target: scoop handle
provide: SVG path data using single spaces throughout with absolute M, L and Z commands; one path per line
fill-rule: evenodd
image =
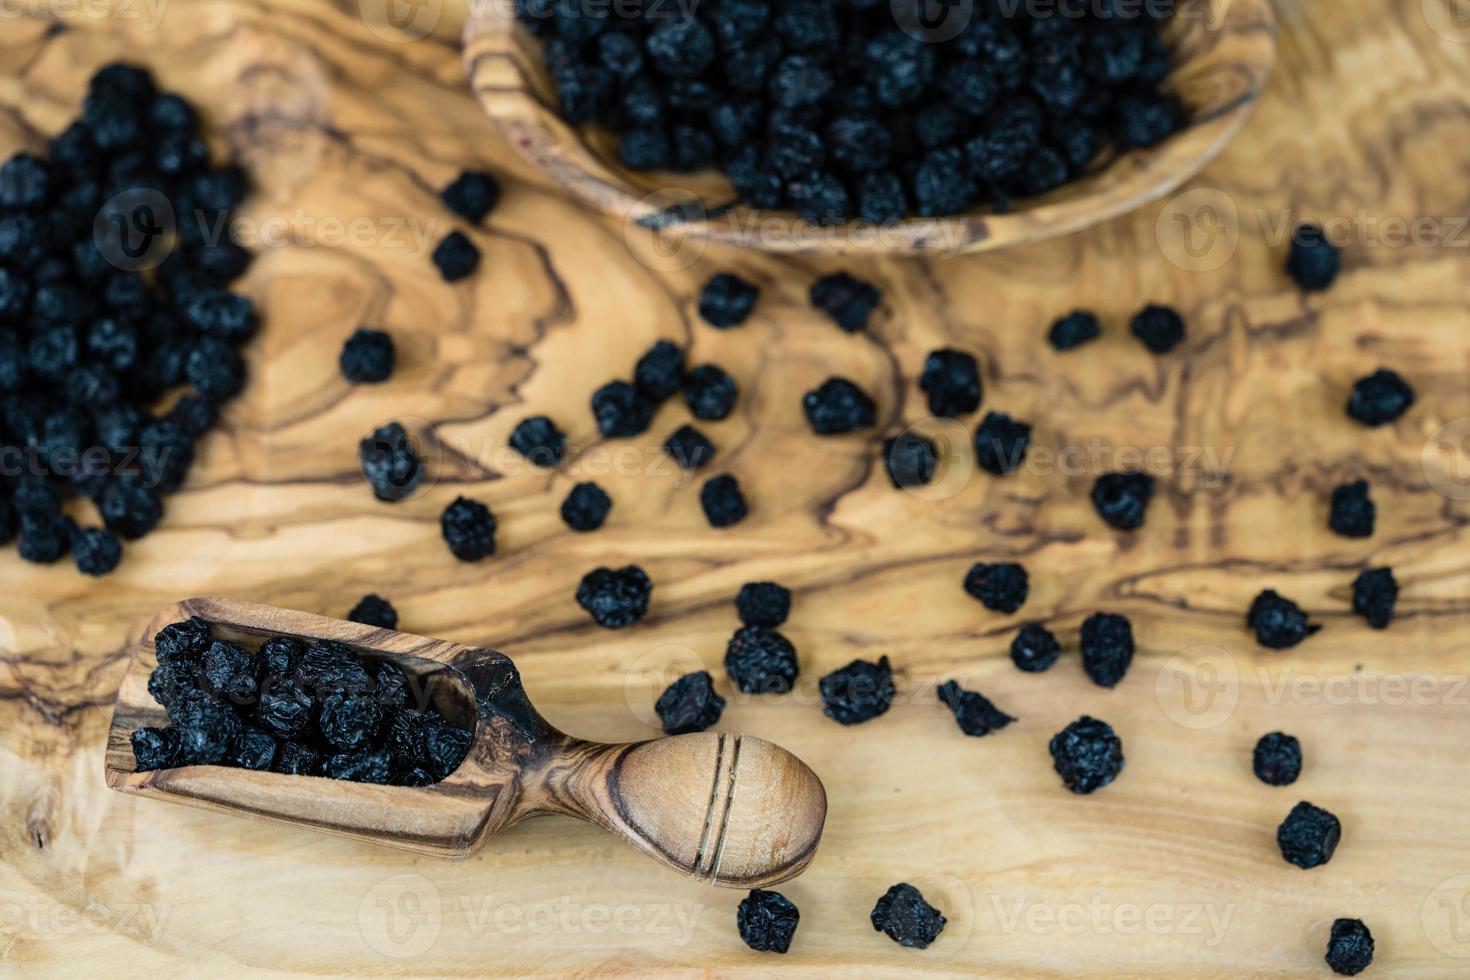
M 812 859 L 822 834 L 827 800 L 821 781 L 807 765 L 786 750 L 756 737 L 704 732 L 624 744 L 604 744 L 568 738 L 526 784 L 522 804 L 524 815 L 549 812 L 568 814 L 604 827 L 667 866 L 718 885 L 746 888 L 774 884 L 799 874 Z

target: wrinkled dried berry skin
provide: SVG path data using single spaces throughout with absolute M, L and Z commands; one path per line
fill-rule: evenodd
M 576 601 L 601 626 L 612 629 L 623 628 L 641 619 L 647 611 L 653 584 L 644 571 L 636 565 L 629 565 L 618 569 L 599 567 L 589 572 L 582 578 L 576 593 Z
M 550 468 L 561 462 L 565 451 L 566 437 L 547 416 L 534 416 L 523 420 L 515 427 L 509 438 L 509 443 L 512 448 L 536 467 Z
M 230 764 L 239 768 L 268 771 L 274 763 L 278 748 L 276 740 L 269 734 L 259 729 L 248 728 L 243 731 L 231 748 L 229 759 Z
M 198 689 L 202 667 L 198 661 L 174 660 L 161 663 L 151 672 L 147 684 L 147 690 L 154 701 L 167 708 L 182 691 Z
M 762 582 L 744 583 L 736 597 L 737 614 L 744 625 L 765 627 L 773 629 L 783 624 L 789 616 L 791 604 L 791 592 L 775 582 Z
M 1062 317 L 1053 323 L 1048 334 L 1048 340 L 1053 349 L 1059 352 L 1068 351 L 1100 337 L 1101 327 L 1095 315 L 1089 312 L 1079 310 Z
M 1297 227 L 1293 234 L 1286 270 L 1298 287 L 1308 292 L 1327 290 L 1335 281 L 1341 270 L 1341 260 L 1338 248 L 1328 241 L 1322 228 L 1314 224 L 1305 224 Z
M 632 438 L 645 432 L 652 420 L 653 405 L 630 383 L 618 379 L 604 385 L 593 394 L 591 402 L 593 412 L 600 434 L 606 438 Z
M 753 310 L 759 295 L 759 288 L 731 273 L 721 273 L 714 276 L 706 283 L 701 291 L 698 304 L 699 313 L 706 322 L 719 329 L 728 329 L 743 324 Z
M 253 703 L 257 693 L 256 658 L 235 644 L 223 641 L 215 641 L 204 654 L 202 676 L 204 688 L 234 704 Z
M 705 436 L 692 426 L 684 425 L 671 434 L 664 444 L 664 450 L 683 470 L 697 470 L 715 457 L 715 445 Z
M 241 731 L 240 721 L 229 704 L 203 691 L 193 690 L 181 692 L 168 707 L 169 716 L 180 729 L 180 759 L 186 764 L 215 764 L 226 758 L 230 748 Z
M 500 197 L 500 187 L 493 175 L 482 171 L 464 170 L 448 185 L 441 191 L 441 200 L 450 211 L 473 223 L 479 223 L 492 211 Z
M 271 637 L 262 644 L 259 653 L 264 675 L 273 678 L 285 678 L 294 672 L 305 653 L 305 646 L 301 641 L 291 637 Z
M 635 367 L 634 384 L 644 396 L 656 402 L 661 402 L 677 393 L 684 383 L 685 354 L 681 348 L 667 340 L 659 340 L 639 360 Z
M 469 238 L 459 231 L 453 231 L 438 244 L 432 254 L 432 262 L 438 269 L 444 281 L 448 283 L 457 282 L 471 275 L 478 267 L 481 257 L 479 250 Z
M 1135 649 L 1131 625 L 1125 616 L 1108 613 L 1095 613 L 1087 618 L 1082 625 L 1080 649 L 1083 667 L 1089 678 L 1100 686 L 1112 688 L 1122 680 L 1128 671 Z
M 881 301 L 881 293 L 877 288 L 846 273 L 837 273 L 820 279 L 811 287 L 809 297 L 813 306 L 827 314 L 843 330 L 852 334 L 865 328 L 873 311 Z
M 960 729 L 968 736 L 980 737 L 1001 729 L 1018 719 L 1006 714 L 980 693 L 963 690 L 954 679 L 938 686 L 937 693 L 940 701 L 950 708 Z
M 717 722 L 726 703 L 714 690 L 711 676 L 706 670 L 684 674 L 662 692 L 655 704 L 655 710 L 661 721 L 663 731 L 670 735 L 704 731 Z
M 799 670 L 795 649 L 788 639 L 774 629 L 757 626 L 747 626 L 735 631 L 727 647 L 724 662 L 728 675 L 742 693 L 784 693 L 790 690 Z
M 335 693 L 329 695 L 323 700 L 320 711 L 319 724 L 321 732 L 326 741 L 340 751 L 350 751 L 363 747 L 376 739 L 382 722 L 382 709 L 371 696 L 364 694 L 349 694 Z
M 976 359 L 968 353 L 952 349 L 941 349 L 931 352 L 927 357 L 919 381 L 919 388 L 926 393 L 930 413 L 943 417 L 957 417 L 974 411 L 979 407 L 982 396 L 982 387 Z
M 72 546 L 73 556 L 79 571 L 86 575 L 99 576 L 107 574 L 114 570 L 122 557 L 122 546 L 115 535 L 101 528 L 85 528 L 73 535 Z
M 876 664 L 858 659 L 820 678 L 819 688 L 824 704 L 823 713 L 844 725 L 853 725 L 868 721 L 886 712 L 891 705 L 895 692 L 888 657 L 882 656 Z
M 279 738 L 290 739 L 301 735 L 311 721 L 315 705 L 311 697 L 289 680 L 277 680 L 264 685 L 256 713 L 257 721 Z
M 339 368 L 344 378 L 353 383 L 381 383 L 391 376 L 395 363 L 395 347 L 390 335 L 383 331 L 359 327 L 346 341 L 339 356 Z
M 131 733 L 130 740 L 135 759 L 135 771 L 149 771 L 174 767 L 180 764 L 181 758 L 179 729 L 173 725 L 161 728 L 142 728 Z
M 1134 530 L 1143 525 L 1148 505 L 1156 487 L 1156 480 L 1152 475 L 1142 472 L 1105 473 L 1098 477 L 1091 492 L 1091 499 L 1097 513 L 1109 526 L 1121 530 Z
M 1373 534 L 1376 515 L 1376 507 L 1369 494 L 1369 486 L 1366 480 L 1358 480 L 1351 483 L 1340 485 L 1333 490 L 1329 515 L 1329 526 L 1338 535 L 1349 538 L 1366 538 Z
M 820 387 L 805 394 L 803 400 L 803 410 L 814 433 L 821 435 L 844 434 L 858 429 L 872 427 L 876 421 L 876 407 L 872 399 L 855 384 L 845 378 L 833 377 L 824 382 Z
M 1274 786 L 1285 786 L 1295 782 L 1299 775 L 1303 761 L 1300 743 L 1296 737 L 1278 731 L 1261 736 L 1253 750 L 1253 772 L 1262 782 Z
M 1309 623 L 1307 614 L 1294 602 L 1280 595 L 1273 590 L 1265 590 L 1254 599 L 1248 611 L 1246 619 L 1247 626 L 1255 632 L 1257 642 L 1270 649 L 1285 649 L 1293 647 L 1320 629 L 1322 625 Z
M 1359 919 L 1338 918 L 1333 923 L 1325 956 L 1325 960 L 1334 973 L 1347 976 L 1356 976 L 1371 965 L 1376 947 L 1369 928 Z
M 900 883 L 890 887 L 880 898 L 869 916 L 875 931 L 881 931 L 896 943 L 906 947 L 924 949 L 936 940 L 946 924 L 946 919 L 939 910 L 926 902 L 918 889 L 908 883 Z
M 1085 715 L 1069 725 L 1051 739 L 1050 750 L 1056 770 L 1069 790 L 1077 794 L 1089 794 L 1111 783 L 1124 767 L 1122 743 L 1109 724 Z
M 748 507 L 737 480 L 729 474 L 722 474 L 711 478 L 701 487 L 700 501 L 707 520 L 712 527 L 721 528 L 728 527 L 740 522 L 748 515 Z
M 386 784 L 389 780 L 391 773 L 391 754 L 386 750 L 358 750 L 329 756 L 323 764 L 323 774 L 330 778 L 370 783 Z
M 741 937 L 748 947 L 756 951 L 787 952 L 799 922 L 799 912 L 796 906 L 778 892 L 753 889 L 740 903 L 737 910 L 737 925 Z
M 984 470 L 998 476 L 1009 474 L 1021 465 L 1029 447 L 1031 428 L 1029 424 L 1016 420 L 1004 413 L 989 412 L 977 428 L 973 440 L 976 462 Z
M 447 724 L 439 723 L 429 725 L 424 734 L 424 752 L 425 768 L 432 780 L 437 781 L 445 778 L 459 767 L 474 740 L 470 732 Z
M 905 432 L 885 440 L 883 452 L 884 464 L 891 483 L 897 489 L 925 485 L 932 481 L 938 466 L 938 449 L 933 441 L 915 433 Z
M 1347 415 L 1369 427 L 1378 427 L 1394 421 L 1405 413 L 1415 401 L 1414 391 L 1401 376 L 1391 370 L 1381 369 L 1359 380 L 1354 385 L 1347 406 Z
M 1387 629 L 1393 618 L 1399 587 L 1390 568 L 1382 567 L 1365 570 L 1358 575 L 1353 584 L 1353 611 L 1364 617 L 1373 629 Z
M 156 658 L 161 663 L 176 660 L 199 662 L 212 643 L 211 631 L 207 623 L 198 617 L 192 617 L 187 620 L 165 626 L 154 638 Z
M 308 746 L 295 742 L 286 742 L 280 746 L 272 771 L 289 775 L 317 776 L 322 774 L 322 760 L 320 754 Z
M 599 529 L 603 525 L 612 506 L 611 498 L 594 482 L 583 482 L 575 485 L 563 502 L 560 509 L 561 517 L 568 527 L 577 532 L 588 532 Z
M 1146 307 L 1135 316 L 1130 324 L 1130 329 L 1136 338 L 1154 354 L 1162 354 L 1170 352 L 1183 340 L 1185 327 L 1182 317 L 1172 308 L 1156 305 L 1151 305 Z
M 348 614 L 348 619 L 352 622 L 391 630 L 396 629 L 398 622 L 398 614 L 389 601 L 375 594 L 367 594 L 359 601 Z
M 1010 647 L 1010 655 L 1017 668 L 1026 672 L 1042 672 L 1051 667 L 1060 656 L 1060 645 L 1053 634 L 1042 625 L 1035 623 L 1030 623 L 1023 626 L 1013 640 Z
M 977 563 L 968 570 L 964 580 L 964 590 L 988 609 L 1008 614 L 1016 611 L 1024 604 L 1029 592 L 1029 578 L 1024 567 L 1015 563 Z
M 1314 868 L 1329 862 L 1341 838 L 1341 826 L 1335 815 L 1303 800 L 1296 805 L 1277 829 L 1277 841 L 1284 860 L 1303 869 Z
M 494 553 L 497 522 L 488 507 L 478 501 L 459 496 L 441 514 L 441 533 L 452 554 L 461 561 L 470 562 L 478 561 Z
M 390 422 L 376 430 L 359 443 L 359 459 L 362 471 L 377 499 L 387 502 L 401 501 L 411 494 L 423 479 L 424 468 L 405 429 L 397 422 Z

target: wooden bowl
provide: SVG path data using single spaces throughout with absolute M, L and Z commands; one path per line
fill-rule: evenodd
M 854 223 L 833 228 L 813 227 L 788 212 L 755 210 L 737 202 L 729 183 L 715 171 L 687 175 L 629 170 L 617 162 L 613 135 L 598 127 L 574 128 L 559 118 L 554 87 L 544 68 L 540 43 L 515 17 L 511 2 L 474 4 L 465 31 L 465 58 L 472 89 L 490 117 L 524 157 L 578 197 L 607 212 L 677 239 L 694 238 L 775 252 L 840 255 L 978 252 L 1069 233 L 1135 208 L 1172 191 L 1211 160 L 1244 123 L 1266 79 L 1275 55 L 1276 20 L 1270 0 L 1200 0 L 1183 8 L 1165 30 L 1175 64 L 1165 87 L 1180 97 L 1188 122 L 1160 146 L 1117 155 L 1092 174 L 1044 196 L 1020 200 L 1005 215 L 982 211 L 941 218 L 912 218 L 882 228 Z

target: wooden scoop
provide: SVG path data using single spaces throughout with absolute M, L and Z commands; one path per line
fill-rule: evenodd
M 785 750 L 760 739 L 707 732 L 622 744 L 592 743 L 563 734 L 541 718 L 524 693 L 515 664 L 498 652 L 268 606 L 217 598 L 183 600 L 160 613 L 148 627 L 119 690 L 108 739 L 105 778 L 112 789 L 280 822 L 444 857 L 466 857 L 494 833 L 526 817 L 546 813 L 567 814 L 605 827 L 667 866 L 720 885 L 744 888 L 774 884 L 800 873 L 812 859 L 821 836 L 826 810 L 825 788 L 810 768 Z M 406 671 L 447 718 L 474 731 L 475 740 L 460 767 L 441 782 L 420 788 L 378 785 L 213 766 L 136 772 L 129 735 L 139 727 L 167 724 L 166 714 L 146 691 L 147 678 L 156 664 L 153 637 L 160 628 L 196 615 L 210 624 L 218 638 L 254 645 L 271 634 L 342 642 L 368 658 L 390 660 Z

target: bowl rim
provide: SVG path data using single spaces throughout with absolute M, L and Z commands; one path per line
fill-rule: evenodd
M 617 218 L 650 229 L 673 244 L 692 239 L 773 253 L 842 255 L 953 254 L 991 250 L 1065 235 L 1129 212 L 1177 189 L 1217 156 L 1243 126 L 1263 88 L 1275 59 L 1277 20 L 1271 0 L 1204 0 L 1204 15 L 1178 39 L 1174 49 L 1186 51 L 1169 76 L 1207 95 L 1182 128 L 1157 146 L 1119 153 L 1097 172 L 1002 213 L 978 211 L 936 218 L 912 217 L 879 228 L 853 221 L 830 227 L 812 225 L 786 210 L 754 209 L 733 200 L 706 208 L 699 191 L 679 183 L 690 176 L 655 171 L 662 189 L 644 189 L 624 176 L 628 171 L 604 159 L 577 128 L 562 120 L 541 60 L 540 43 L 516 17 L 513 0 L 494 0 L 472 6 L 464 31 L 464 63 L 472 91 L 495 125 L 525 160 L 582 201 Z M 1214 40 L 1196 51 L 1187 50 L 1201 30 Z

